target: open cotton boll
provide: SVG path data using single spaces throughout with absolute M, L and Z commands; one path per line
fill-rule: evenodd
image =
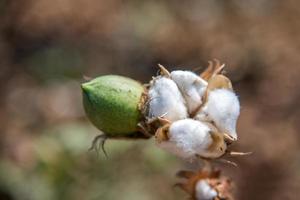
M 207 86 L 207 82 L 200 77 L 195 74 L 195 73 L 189 71 L 185 71 L 177 70 L 172 72 L 171 73 L 171 78 L 177 85 L 185 99 L 187 103 L 188 111 L 190 114 L 194 112 L 202 103 L 202 97 L 204 94 Z
M 213 168 L 208 170 L 202 169 L 196 172 L 190 171 L 179 171 L 176 175 L 184 180 L 176 184 L 178 186 L 190 195 L 191 199 L 196 200 L 233 200 L 232 193 L 232 184 L 230 179 L 221 175 L 219 170 L 214 170 Z
M 195 119 L 207 121 L 213 121 L 218 129 L 222 132 L 227 133 L 235 139 L 237 139 L 236 126 L 237 120 L 240 113 L 240 104 L 238 98 L 233 91 L 226 89 L 216 89 L 209 92 L 208 99 L 206 103 L 196 116 Z
M 217 191 L 210 186 L 207 181 L 208 180 L 199 180 L 196 184 L 195 192 L 195 196 L 197 200 L 213 200 L 218 195 Z
M 210 134 L 210 127 L 204 123 L 191 119 L 185 119 L 176 121 L 170 125 L 168 133 L 168 137 L 169 137 L 167 141 L 158 142 L 158 146 L 165 150 L 178 156 L 182 158 L 191 160 L 195 158 L 196 154 L 199 155 L 205 154 L 207 150 L 213 141 Z
M 188 116 L 187 110 L 185 105 L 185 101 L 182 96 L 175 82 L 168 78 L 164 77 L 160 77 L 155 79 L 151 82 L 151 86 L 148 93 L 149 97 L 149 101 L 148 108 L 149 111 L 148 116 L 150 118 L 160 117 L 162 116 L 166 119 L 171 121 L 175 121 L 181 119 L 187 118 Z

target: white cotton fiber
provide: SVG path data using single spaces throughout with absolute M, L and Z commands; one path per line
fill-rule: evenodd
M 204 123 L 196 120 L 189 119 L 180 120 L 175 122 L 171 124 L 168 135 L 170 140 L 158 143 L 158 146 L 182 158 L 191 160 L 195 158 L 196 154 L 201 155 L 206 153 L 207 149 L 213 142 L 210 133 L 210 127 Z
M 238 98 L 233 91 L 226 89 L 216 89 L 209 92 L 208 100 L 204 106 L 199 112 L 195 118 L 195 119 L 199 120 L 210 121 L 210 120 L 214 122 L 216 126 L 220 131 L 228 134 L 237 140 L 236 126 L 237 120 L 240 113 L 240 104 Z
M 195 196 L 197 200 L 213 200 L 216 196 L 217 198 L 217 191 L 210 186 L 207 181 L 208 180 L 199 180 L 196 185 L 196 191 Z
M 202 103 L 202 97 L 204 94 L 207 86 L 207 82 L 198 76 L 194 73 L 189 71 L 184 71 L 178 70 L 176 71 L 172 71 L 171 74 L 171 78 L 177 85 L 186 101 L 187 105 L 188 111 L 190 114 L 194 112 Z
M 149 102 L 148 106 L 149 112 L 148 117 L 151 118 L 159 117 L 163 116 L 166 120 L 167 119 L 171 121 L 175 121 L 181 119 L 187 118 L 188 116 L 187 110 L 185 105 L 185 101 L 182 96 L 175 82 L 168 78 L 164 77 L 160 77 L 153 80 L 150 87 L 148 95 L 149 95 Z

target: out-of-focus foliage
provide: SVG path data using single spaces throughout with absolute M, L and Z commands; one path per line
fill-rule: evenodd
M 170 188 L 166 187 L 153 187 L 158 182 L 163 185 L 172 185 L 172 176 L 175 171 L 170 169 L 177 166 L 175 159 L 156 148 L 151 143 L 144 141 L 140 141 L 139 143 L 126 141 L 111 141 L 107 142 L 108 159 L 96 154 L 88 153 L 87 148 L 90 144 L 90 137 L 85 133 L 93 133 L 92 129 L 84 123 L 80 122 L 68 123 L 50 128 L 46 128 L 41 132 L 41 136 L 31 137 L 30 141 L 20 150 L 23 157 L 18 162 L 8 159 L 3 159 L 0 163 L 0 183 L 2 190 L 10 194 L 12 199 L 28 199 L 32 200 L 45 199 L 120 199 L 149 199 L 162 197 L 167 194 L 167 199 L 175 196 Z
M 152 140 L 130 141 L 108 141 L 106 145 L 109 158 L 87 151 L 94 136 L 100 133 L 86 119 L 82 107 L 80 85 L 83 75 L 93 77 L 106 74 L 118 74 L 128 76 L 143 82 L 148 82 L 157 71 L 156 63 L 160 63 L 171 69 L 203 69 L 209 60 L 216 58 L 227 64 L 227 71 L 240 97 L 242 109 L 238 125 L 239 143 L 233 148 L 243 151 L 253 151 L 254 155 L 236 160 L 240 168 L 221 165 L 227 169 L 223 173 L 233 177 L 237 188 L 236 193 L 237 199 L 249 200 L 258 199 L 298 199 L 300 183 L 299 103 L 300 99 L 300 49 L 299 2 L 294 0 L 278 1 L 259 0 L 255 1 L 225 0 L 162 1 L 80 0 L 0 0 L 0 135 L 0 199 L 14 200 L 69 199 L 107 200 L 118 199 L 184 199 L 185 195 L 180 191 L 171 187 L 176 181 L 174 176 L 177 170 L 196 167 L 188 165 L 161 151 L 155 147 Z

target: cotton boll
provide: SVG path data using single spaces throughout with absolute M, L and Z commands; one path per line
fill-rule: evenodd
M 233 91 L 226 89 L 216 89 L 209 92 L 207 101 L 203 107 L 199 112 L 195 118 L 199 120 L 209 121 L 213 121 L 217 127 L 220 131 L 228 134 L 237 140 L 236 126 L 237 120 L 240 113 L 240 106 L 239 101 L 237 97 Z
M 193 159 L 197 153 L 200 153 L 204 151 L 209 147 L 212 142 L 212 138 L 211 138 L 209 133 L 210 129 L 205 124 L 195 120 L 189 119 L 180 120 L 175 122 L 170 125 L 168 133 L 169 140 L 158 143 L 158 146 L 176 155 L 185 159 Z
M 217 191 L 210 186 L 207 181 L 208 180 L 199 180 L 196 185 L 195 192 L 195 196 L 197 200 L 213 200 L 218 195 Z
M 177 146 L 183 149 L 186 153 L 194 155 L 201 152 L 205 151 L 210 145 L 213 142 L 209 132 L 210 128 L 205 124 L 191 119 L 184 119 L 186 120 L 181 120 L 172 124 L 169 129 L 170 137 L 170 142 L 174 142 L 177 143 Z
M 191 171 L 178 171 L 177 176 L 181 178 L 181 182 L 176 184 L 178 186 L 190 195 L 191 199 L 198 200 L 233 200 L 232 193 L 232 184 L 230 179 L 221 175 L 219 170 L 210 169 L 210 170 L 201 169 L 195 172 Z
M 167 151 L 187 160 L 191 160 L 195 159 L 197 155 L 203 157 L 210 158 L 214 158 L 219 157 L 225 153 L 226 146 L 223 139 L 215 139 L 217 138 L 214 131 L 211 126 L 205 123 L 195 120 L 191 119 L 183 119 L 185 120 L 180 120 L 173 123 L 169 126 L 167 135 L 169 140 L 158 142 L 158 146 Z M 159 133 L 159 130 L 156 134 L 156 138 Z
M 148 93 L 149 97 L 149 101 L 148 108 L 149 111 L 148 116 L 150 118 L 154 118 L 163 116 L 166 120 L 175 121 L 181 119 L 187 118 L 188 116 L 187 110 L 185 105 L 185 101 L 182 96 L 175 82 L 168 78 L 164 77 L 160 77 L 155 79 L 151 82 L 151 86 Z
M 176 83 L 187 103 L 188 111 L 190 114 L 194 112 L 202 103 L 202 97 L 204 94 L 207 86 L 207 82 L 198 76 L 194 73 L 189 71 L 184 71 L 179 70 L 171 72 L 171 79 Z

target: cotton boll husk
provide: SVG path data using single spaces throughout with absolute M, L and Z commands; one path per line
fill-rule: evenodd
M 185 102 L 175 82 L 168 78 L 164 77 L 160 77 L 153 80 L 150 87 L 148 95 L 149 95 L 149 102 L 148 106 L 149 111 L 148 116 L 150 118 L 154 118 L 163 116 L 166 119 L 173 121 L 183 119 L 188 117 L 187 108 L 186 110 Z
M 174 122 L 170 125 L 168 134 L 169 140 L 158 143 L 158 146 L 167 151 L 180 157 L 188 160 L 192 160 L 195 158 L 196 154 L 201 156 L 202 154 L 206 154 L 207 149 L 211 145 L 213 141 L 210 134 L 210 128 L 207 124 L 191 119 L 185 119 Z
M 207 86 L 207 82 L 200 77 L 195 74 L 195 73 L 189 71 L 185 71 L 177 70 L 172 72 L 171 73 L 171 78 L 177 85 L 185 99 L 187 103 L 188 111 L 190 114 L 194 112 L 202 103 L 202 97 L 204 94 Z
M 203 107 L 198 113 L 195 118 L 195 119 L 199 120 L 210 121 L 210 120 L 214 122 L 216 126 L 220 131 L 228 134 L 237 140 L 236 126 L 237 120 L 239 116 L 240 112 L 240 104 L 238 98 L 233 91 L 226 89 L 216 89 L 209 92 L 208 99 Z
M 196 184 L 195 192 L 195 196 L 197 200 L 213 200 L 218 195 L 216 190 L 211 187 L 208 183 L 207 180 L 199 180 Z

